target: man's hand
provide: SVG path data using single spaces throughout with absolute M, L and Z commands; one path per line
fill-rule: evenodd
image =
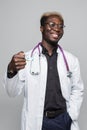
M 12 72 L 12 73 L 16 72 L 16 73 L 20 70 L 24 68 L 25 68 L 26 62 L 25 55 L 23 51 L 20 52 L 14 55 L 13 56 L 8 66 L 8 72 Z

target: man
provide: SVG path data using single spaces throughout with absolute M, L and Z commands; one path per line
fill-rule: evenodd
M 22 52 L 22 51 L 14 55 L 11 60 L 8 66 L 7 71 L 7 75 L 5 84 L 8 94 L 12 97 L 14 97 L 18 95 L 22 92 L 23 89 L 24 92 L 24 104 L 22 112 L 22 130 L 79 130 L 77 122 L 78 117 L 83 97 L 83 84 L 80 75 L 80 70 L 78 60 L 77 58 L 68 52 L 64 51 L 59 45 L 58 43 L 59 41 L 62 37 L 64 33 L 64 21 L 62 17 L 59 13 L 55 12 L 48 12 L 43 14 L 40 20 L 40 30 L 42 34 L 42 40 L 39 44 L 35 46 L 35 48 L 30 51 L 26 53 Z

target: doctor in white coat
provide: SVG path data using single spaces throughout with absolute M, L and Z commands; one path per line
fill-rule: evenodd
M 25 53 L 22 51 L 14 55 L 8 65 L 5 81 L 5 87 L 9 96 L 14 97 L 20 95 L 23 90 L 24 94 L 24 103 L 22 111 L 22 117 L 21 130 L 79 130 L 78 123 L 78 118 L 83 98 L 83 83 L 81 79 L 80 73 L 80 69 L 78 60 L 75 56 L 68 52 L 62 49 L 60 45 L 58 43 L 59 41 L 62 37 L 64 33 L 64 21 L 62 17 L 59 13 L 55 12 L 47 12 L 42 15 L 40 22 L 41 23 L 40 30 L 42 34 L 42 41 L 33 48 L 35 49 L 29 50 L 31 51 Z M 49 78 L 55 75 L 56 72 L 57 75 L 55 79 L 54 79 L 57 85 Z M 49 65 L 50 65 L 55 68 L 53 69 L 49 69 Z M 49 92 L 50 88 L 51 86 L 53 91 Z M 45 53 L 43 53 L 44 48 L 45 49 Z M 54 69 L 55 69 L 55 73 L 54 74 Z M 58 77 L 59 75 L 59 79 L 58 81 Z M 57 99 L 55 102 L 55 98 Z M 51 61 L 52 58 L 52 63 Z M 57 89 L 58 86 L 58 91 Z M 48 96 L 47 94 L 48 91 Z

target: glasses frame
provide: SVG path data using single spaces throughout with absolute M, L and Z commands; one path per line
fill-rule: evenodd
M 51 29 L 56 29 L 54 28 L 62 29 L 66 27 L 65 25 L 61 24 L 57 24 L 54 22 L 47 22 L 44 24 L 48 24 Z

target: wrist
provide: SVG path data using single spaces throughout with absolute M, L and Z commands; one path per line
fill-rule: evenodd
M 10 78 L 14 77 L 17 73 L 17 71 L 15 71 L 7 69 L 7 77 Z

